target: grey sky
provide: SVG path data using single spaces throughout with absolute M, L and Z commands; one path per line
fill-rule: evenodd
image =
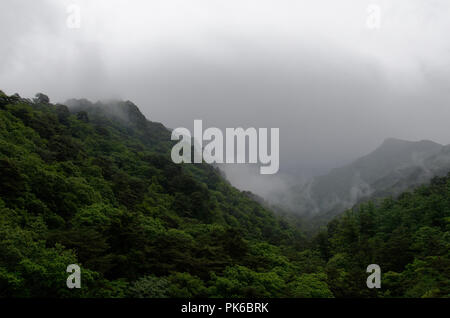
M 150 120 L 159 121 L 170 127 L 192 127 L 194 119 L 203 119 L 205 126 L 228 127 L 279 127 L 281 141 L 280 174 L 311 175 L 341 164 L 371 151 L 388 136 L 413 140 L 429 139 L 446 144 L 450 142 L 450 2 L 446 0 L 349 1 L 242 0 L 80 1 L 47 0 L 43 1 L 1 0 L 0 9 L 0 90 L 29 97 L 40 91 L 48 94 L 52 100 L 61 102 L 70 97 L 85 97 L 94 100 L 115 97 L 133 100 Z M 272 177 L 249 177 L 236 167 L 228 172 L 235 184 L 262 193 L 279 182 Z M 67 4 L 76 3 L 81 7 L 81 29 L 70 29 L 66 27 Z M 368 4 L 378 4 L 381 9 L 381 24 L 379 29 L 369 29 L 366 25 Z

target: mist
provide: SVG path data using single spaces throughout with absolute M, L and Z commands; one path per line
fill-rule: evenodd
M 253 191 L 266 198 L 308 178 L 324 173 L 370 152 L 389 137 L 411 140 L 429 139 L 442 144 L 450 144 L 450 37 L 450 3 L 446 1 L 324 1 L 259 1 L 253 0 L 203 1 L 43 1 L 3 0 L 0 12 L 0 89 L 9 94 L 18 93 L 24 97 L 31 97 L 38 92 L 46 93 L 53 102 L 64 102 L 69 98 L 108 99 L 124 99 L 134 102 L 149 120 L 161 122 L 168 128 L 186 127 L 192 130 L 194 119 L 202 119 L 206 127 L 251 127 L 280 128 L 280 172 L 273 176 L 258 175 L 250 165 L 227 165 L 222 168 L 231 182 L 240 189 Z M 67 25 L 69 3 L 79 5 L 81 21 L 80 28 L 71 29 Z M 381 13 L 379 28 L 371 29 L 367 25 L 369 3 L 378 5 Z

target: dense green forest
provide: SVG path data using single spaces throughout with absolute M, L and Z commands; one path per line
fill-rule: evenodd
M 147 120 L 132 102 L 92 103 L 86 100 L 70 100 L 68 106 L 51 104 L 47 96 L 38 93 L 33 101 L 16 95 L 8 96 L 0 91 L 0 296 L 5 297 L 448 297 L 450 293 L 450 177 L 433 179 L 432 183 L 403 194 L 398 198 L 366 203 L 337 217 L 312 237 L 303 236 L 298 225 L 301 220 L 294 216 L 280 216 L 257 202 L 252 194 L 237 190 L 228 183 L 217 168 L 207 164 L 177 165 L 170 160 L 170 131 L 160 124 Z M 366 267 L 373 263 L 380 265 L 382 272 L 382 289 L 368 289 Z M 68 289 L 66 267 L 70 264 L 80 264 L 82 289 Z

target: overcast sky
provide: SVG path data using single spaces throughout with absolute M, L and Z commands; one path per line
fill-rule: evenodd
M 84 97 L 94 100 L 113 97 L 134 101 L 150 120 L 162 122 L 168 127 L 186 127 L 192 130 L 194 119 L 203 119 L 204 126 L 229 127 L 280 127 L 280 173 L 306 176 L 324 171 L 370 152 L 389 136 L 412 140 L 430 139 L 445 144 L 450 142 L 450 0 L 340 0 L 317 0 L 311 1 L 289 0 L 179 0 L 143 1 L 99 0 L 73 1 L 50 0 L 44 1 L 2 0 L 0 4 L 0 88 L 9 94 L 17 92 L 22 96 L 31 97 L 37 92 L 44 92 L 56 103 L 70 98 Z M 241 187 L 255 189 L 263 184 L 259 178 L 248 179 L 245 174 L 229 171 L 233 181 Z M 67 27 L 68 4 L 78 4 L 81 10 L 81 25 L 77 30 Z M 369 28 L 367 23 L 371 3 L 380 7 L 380 28 Z M 263 187 L 274 185 L 273 175 L 271 181 Z

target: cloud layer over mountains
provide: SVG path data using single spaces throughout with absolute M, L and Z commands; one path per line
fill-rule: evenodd
M 85 97 L 90 99 L 119 98 L 134 101 L 149 119 L 162 122 L 169 127 L 192 127 L 194 119 L 202 119 L 207 126 L 226 127 L 280 127 L 280 173 L 279 177 L 256 177 L 245 168 L 227 167 L 227 172 L 233 183 L 261 194 L 286 183 L 283 174 L 299 178 L 319 174 L 368 153 L 389 136 L 411 140 L 429 139 L 444 144 L 450 143 L 450 39 L 447 34 L 450 29 L 450 4 L 447 0 L 425 1 L 372 1 L 381 8 L 380 29 L 369 29 L 366 24 L 369 2 L 356 0 L 336 1 L 250 0 L 138 1 L 42 1 L 4 0 L 0 12 L 0 87 L 8 93 L 23 92 L 29 97 L 40 91 L 47 93 L 54 101 Z M 67 6 L 71 3 L 79 4 L 81 11 L 81 28 L 72 30 L 67 27 Z

